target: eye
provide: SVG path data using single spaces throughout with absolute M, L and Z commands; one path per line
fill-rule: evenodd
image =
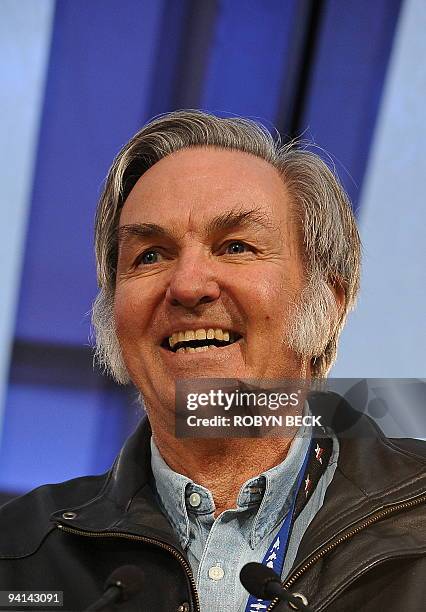
M 150 249 L 141 254 L 137 259 L 136 262 L 137 265 L 148 265 L 157 263 L 159 260 L 160 255 L 158 251 L 154 249 Z
M 252 252 L 250 251 L 254 250 L 245 243 L 240 241 L 234 241 L 229 243 L 226 247 L 225 253 L 228 254 L 234 255 L 235 254 L 239 254 L 247 252 Z

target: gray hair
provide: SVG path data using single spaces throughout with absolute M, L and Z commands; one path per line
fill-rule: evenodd
M 208 146 L 245 152 L 263 159 L 275 167 L 280 173 L 294 204 L 301 231 L 307 285 L 294 309 L 291 327 L 287 342 L 298 354 L 310 360 L 312 376 L 318 378 L 325 377 L 336 357 L 338 339 L 349 311 L 354 306 L 359 287 L 360 269 L 360 239 L 348 197 L 334 173 L 322 159 L 296 142 L 282 144 L 278 133 L 274 138 L 265 126 L 244 118 L 221 118 L 199 111 L 191 110 L 173 112 L 156 118 L 145 126 L 124 146 L 115 159 L 107 177 L 105 187 L 99 202 L 96 216 L 95 241 L 98 280 L 100 291 L 93 305 L 92 321 L 96 338 L 96 358 L 102 369 L 113 376 L 117 382 L 125 384 L 130 381 L 115 331 L 113 310 L 118 249 L 118 227 L 122 206 L 138 179 L 159 160 L 182 149 Z M 344 291 L 345 301 L 343 308 L 339 309 L 330 286 L 338 285 Z

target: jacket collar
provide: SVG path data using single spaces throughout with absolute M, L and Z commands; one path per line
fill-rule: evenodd
M 119 532 L 158 540 L 181 549 L 166 517 L 161 513 L 153 491 L 150 458 L 150 447 L 151 429 L 148 419 L 144 417 L 134 433 L 128 438 L 107 475 L 104 486 L 98 495 L 82 504 L 58 510 L 51 515 L 50 520 L 64 527 L 91 533 Z
M 394 440 L 386 438 L 374 422 L 369 417 L 363 417 L 358 424 L 356 435 L 347 436 L 339 435 L 340 450 L 336 472 L 327 490 L 324 503 L 304 535 L 293 567 L 297 568 L 308 557 L 363 520 L 381 511 L 414 499 L 426 495 L 426 444 L 413 440 Z M 417 539 L 408 534 L 408 547 L 426 549 L 426 534 L 421 530 Z M 398 546 L 402 546 L 402 541 L 397 538 Z M 394 544 L 394 539 L 390 538 L 388 543 Z
M 382 433 L 369 418 L 363 418 L 358 424 L 356 437 L 339 436 L 340 449 L 337 467 L 332 481 L 327 490 L 323 506 L 316 515 L 303 536 L 292 568 L 284 583 L 292 590 L 297 582 L 296 590 L 308 594 L 312 606 L 320 612 L 327 606 L 333 607 L 332 603 L 345 586 L 355 581 L 372 567 L 391 559 L 402 559 L 424 555 L 426 551 L 426 534 L 424 530 L 424 521 L 426 497 L 426 471 L 425 444 L 415 440 L 391 440 L 384 437 Z M 338 547 L 338 554 L 331 554 Z M 321 562 L 326 554 L 327 562 Z

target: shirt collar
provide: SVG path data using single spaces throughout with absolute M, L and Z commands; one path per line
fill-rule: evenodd
M 262 473 L 259 478 L 263 478 L 265 484 L 261 502 L 253 523 L 250 539 L 253 548 L 281 522 L 289 510 L 292 503 L 298 476 L 309 448 L 312 433 L 309 428 L 301 427 L 293 439 L 285 459 L 278 465 Z M 244 483 L 241 492 L 248 484 Z M 252 483 L 253 479 L 247 482 Z
M 192 481 L 183 475 L 174 471 L 166 464 L 159 451 L 152 435 L 151 440 L 151 467 L 160 504 L 164 512 L 177 533 L 182 546 L 185 549 L 188 543 L 190 527 L 186 505 L 186 500 L 185 493 L 187 485 L 191 485 Z
M 311 432 L 309 428 L 301 427 L 294 438 L 285 459 L 278 465 L 248 480 L 242 485 L 237 500 L 237 507 L 234 512 L 250 511 L 255 514 L 250 534 L 250 544 L 252 549 L 281 522 L 290 508 L 298 474 L 301 468 L 310 444 Z M 189 515 L 213 514 L 215 508 L 211 492 L 206 488 L 195 483 L 187 477 L 172 470 L 163 459 L 152 437 L 151 442 L 151 465 L 159 500 L 163 510 L 174 528 L 184 549 L 188 546 L 190 534 L 190 526 Z M 198 495 L 196 507 L 190 503 L 194 500 L 194 494 Z

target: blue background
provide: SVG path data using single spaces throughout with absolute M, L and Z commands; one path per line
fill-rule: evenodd
M 285 138 L 302 134 L 330 152 L 358 215 L 362 209 L 361 195 L 401 8 L 401 0 L 244 0 L 206 0 L 202 2 L 186 0 L 61 0 L 52 4 L 47 61 L 29 194 L 25 238 L 17 294 L 4 404 L 5 408 L 0 450 L 0 489 L 6 495 L 19 493 L 47 481 L 58 481 L 85 473 L 98 473 L 106 469 L 140 415 L 134 391 L 117 387 L 92 369 L 88 316 L 96 291 L 92 235 L 95 208 L 107 170 L 119 148 L 153 115 L 179 108 L 202 108 L 213 112 L 246 115 L 277 127 Z M 11 3 L 0 5 L 0 10 L 11 13 Z

